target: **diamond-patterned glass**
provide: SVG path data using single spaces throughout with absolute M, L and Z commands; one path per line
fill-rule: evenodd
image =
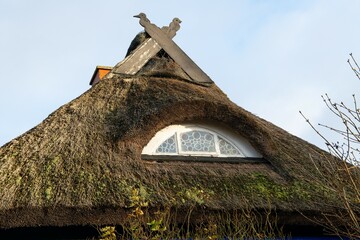
M 188 132 L 182 133 L 180 137 L 181 143 L 181 150 L 185 152 L 215 152 L 215 144 L 214 135 L 208 132 L 196 130 L 192 131 Z

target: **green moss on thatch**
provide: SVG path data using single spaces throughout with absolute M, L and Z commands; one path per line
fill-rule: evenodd
M 127 77 L 114 75 L 104 80 L 76 99 L 58 109 L 36 127 L 0 148 L 0 188 L 3 193 L 0 197 L 0 227 L 39 225 L 102 224 L 110 223 L 121 224 L 129 212 L 127 208 L 131 202 L 131 190 L 140 186 L 146 190 L 146 200 L 151 208 L 170 205 L 180 209 L 187 209 L 195 206 L 199 211 L 204 207 L 212 211 L 232 211 L 247 208 L 261 209 L 270 207 L 286 213 L 301 210 L 318 212 L 330 210 L 325 206 L 316 203 L 313 199 L 332 199 L 316 185 L 303 181 L 309 174 L 314 173 L 313 162 L 320 162 L 327 156 L 323 151 L 237 106 L 215 85 L 207 87 L 193 84 L 181 79 L 140 76 Z M 268 160 L 268 164 L 229 163 L 149 162 L 141 159 L 142 149 L 157 132 L 168 125 L 200 121 L 214 122 L 231 127 L 234 132 L 243 136 Z

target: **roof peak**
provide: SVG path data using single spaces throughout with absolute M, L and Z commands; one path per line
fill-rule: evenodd
M 139 22 L 141 26 L 143 26 L 145 31 L 138 34 L 131 43 L 126 56 L 123 60 L 114 66 L 110 73 L 115 74 L 121 74 L 136 75 L 140 72 L 144 72 L 144 68 L 148 64 L 150 60 L 155 58 L 162 50 L 167 54 L 161 54 L 161 59 L 166 55 L 167 59 L 171 59 L 174 63 L 173 66 L 181 69 L 182 74 L 169 74 L 174 77 L 178 77 L 200 85 L 208 86 L 212 84 L 213 82 L 209 76 L 171 39 L 176 35 L 176 33 L 180 28 L 180 24 L 182 21 L 176 17 L 171 21 L 169 25 L 159 28 L 148 19 L 144 12 L 134 16 L 140 19 Z M 168 69 L 164 69 L 162 74 L 160 69 L 156 69 L 157 75 L 161 75 L 168 76 Z M 151 68 L 149 72 L 153 72 Z M 140 74 L 143 75 L 150 75 L 148 74 Z M 164 63 L 168 62 L 166 59 Z

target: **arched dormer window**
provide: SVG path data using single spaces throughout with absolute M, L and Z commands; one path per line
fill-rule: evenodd
M 188 157 L 196 157 L 196 159 L 206 159 L 210 158 L 213 160 L 227 158 L 237 159 L 244 158 L 254 158 L 259 159 L 263 157 L 251 146 L 247 140 L 226 128 L 208 124 L 183 124 L 179 125 L 171 125 L 159 131 L 144 148 L 142 153 L 144 158 L 149 159 L 165 159 L 160 156 L 167 156 L 167 159 L 182 159 Z

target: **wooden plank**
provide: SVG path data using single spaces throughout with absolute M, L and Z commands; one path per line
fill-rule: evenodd
M 133 51 L 133 53 L 128 56 L 122 61 L 115 66 L 112 72 L 117 73 L 121 73 L 133 75 L 137 73 L 144 65 L 162 49 L 154 39 L 150 38 L 145 40 L 142 44 Z M 164 27 L 160 30 L 168 39 L 172 39 L 176 35 L 176 31 L 179 30 L 180 26 L 176 29 L 169 27 Z
M 158 43 L 175 62 L 179 64 L 182 69 L 195 81 L 201 83 L 213 83 L 209 76 L 199 67 L 196 64 L 179 46 L 163 33 L 161 29 L 160 29 L 155 25 L 145 21 L 141 24 L 144 26 L 145 30 L 151 37 L 153 39 Z
M 153 57 L 161 50 L 161 48 L 158 43 L 151 38 L 149 38 L 140 45 L 133 53 L 128 56 L 122 61 L 115 66 L 112 72 L 117 73 L 122 73 L 134 75 L 135 74 Z

